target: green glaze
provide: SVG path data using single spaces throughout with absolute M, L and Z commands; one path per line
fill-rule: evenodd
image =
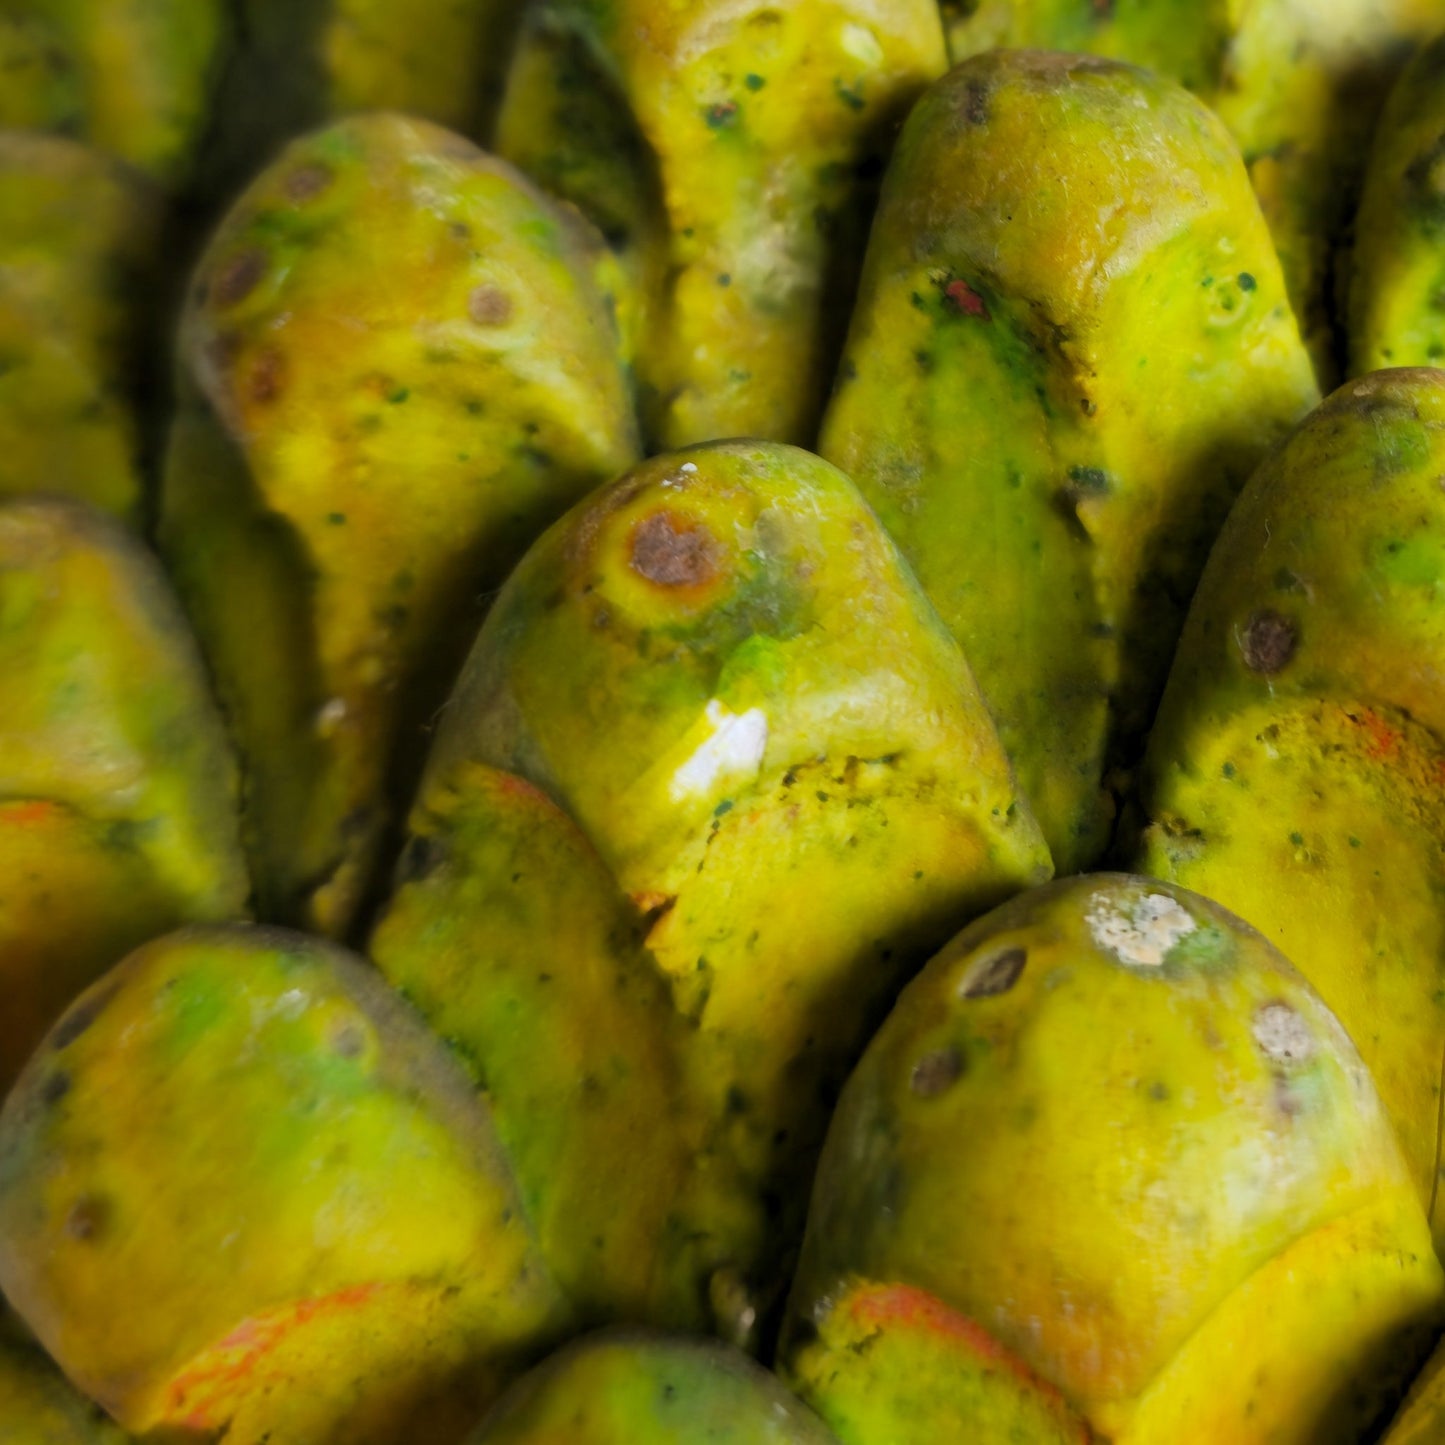
M 9 1445 L 126 1445 L 127 1437 L 94 1406 L 76 1392 L 39 1350 L 0 1337 L 0 1437 Z
M 486 1095 L 550 1266 L 585 1319 L 639 1319 L 674 1327 L 720 1326 L 747 1337 L 751 1326 L 716 1309 L 711 1298 L 757 1250 L 766 1223 L 704 1139 L 704 1118 L 684 1095 L 682 1055 L 688 1028 L 672 1009 L 669 989 L 642 947 L 643 921 L 573 821 L 535 788 L 514 775 L 470 764 L 425 789 L 413 812 L 395 893 L 369 945 L 374 961 L 456 1051 Z
M 362 962 L 329 945 L 280 930 L 239 927 L 187 929 L 141 948 L 80 998 L 52 1032 L 0 1111 L 0 1287 L 70 1376 L 131 1430 L 222 1431 L 228 1443 L 457 1441 L 522 1352 L 544 1348 L 566 1325 L 564 1307 L 538 1250 L 484 1105 L 419 1021 Z M 116 1301 L 132 1303 L 117 1329 Z
M 627 1445 L 835 1445 L 827 1430 L 767 1373 L 742 1354 L 719 1344 L 692 1339 L 611 1331 L 584 1339 L 550 1360 L 513 1387 L 471 1439 L 469 1445 Z
M 1185 85 L 1217 112 L 1238 143 L 1277 247 L 1292 303 L 1321 380 L 1328 387 L 1338 379 L 1334 259 L 1355 207 L 1376 118 L 1413 44 L 1435 34 L 1444 18 L 1434 0 L 1095 0 L 943 0 L 951 55 L 956 61 L 998 44 L 1088 52 L 1144 66 Z
M 1438 1349 L 1415 1382 L 1403 1407 L 1382 1440 L 1381 1445 L 1434 1445 L 1445 1436 L 1445 1349 Z
M 7 1087 L 40 1037 L 74 995 L 138 943 L 185 921 L 225 920 L 245 913 L 249 888 L 237 833 L 237 773 L 192 639 L 157 564 L 120 525 L 76 503 L 34 500 L 0 503 L 0 1093 Z
M 737 435 L 811 444 L 844 326 L 880 173 L 898 122 L 924 87 L 945 69 L 943 38 L 934 0 L 793 0 L 659 5 L 653 0 L 541 0 L 529 7 L 499 120 L 496 147 L 550 190 L 576 203 L 613 242 L 629 285 L 621 298 L 635 357 L 645 429 L 654 450 Z
M 1438 365 L 1445 359 L 1445 39 L 1444 35 L 1420 49 L 1392 91 L 1379 124 L 1355 224 L 1348 312 L 1350 375 L 1360 375 L 1386 367 Z
M 347 929 L 366 891 L 395 800 L 411 791 L 428 727 L 477 626 L 483 602 L 535 534 L 581 494 L 626 467 L 637 455 L 630 398 L 603 297 L 594 285 L 589 235 L 510 169 L 436 126 L 391 115 L 356 118 L 294 143 L 234 206 L 199 264 L 181 330 L 182 398 L 167 461 L 159 539 L 201 638 L 247 767 L 246 824 L 263 916 L 339 935 Z
M 75 496 L 131 521 L 141 520 L 142 495 L 135 393 L 159 225 L 158 195 L 151 186 L 103 154 L 63 137 L 0 131 L 0 495 L 54 493 Z
M 1013 900 L 960 934 L 906 990 L 845 1088 L 821 1160 L 783 1347 L 783 1360 L 803 1359 L 833 1310 L 862 1280 L 921 1289 L 1052 1386 L 1112 1445 L 1157 1445 L 1184 1440 L 1233 1445 L 1354 1445 L 1425 1350 L 1445 1306 L 1445 1283 L 1411 1176 L 1358 1052 L 1318 995 L 1263 938 L 1205 898 L 1142 878 L 1100 874 L 1056 883 Z M 826 1378 L 813 1403 L 828 1417 Z
M 1261 456 L 1317 398 L 1272 247 L 1237 152 L 1220 123 L 1179 87 L 1107 61 L 1017 52 L 986 55 L 957 66 L 911 113 L 887 175 L 839 380 L 822 429 L 820 451 L 857 481 L 970 659 L 1061 872 L 1095 862 L 1107 841 L 1114 809 L 1112 768 L 1132 764 L 1164 676 L 1193 582 L 1232 498 Z
M 421 832 L 478 783 L 477 764 L 515 774 L 542 789 L 574 820 L 628 900 L 625 912 L 598 881 L 567 888 L 590 902 L 587 951 L 552 945 L 560 924 L 536 932 L 536 968 L 563 979 L 581 974 L 572 1002 L 530 989 L 516 1016 L 550 1035 L 547 1008 L 573 1009 L 581 1025 L 605 1006 L 584 1000 L 650 969 L 664 985 L 661 1020 L 640 1035 L 636 1068 L 647 1070 L 654 1039 L 679 1052 L 684 1093 L 679 1121 L 668 1122 L 672 1095 L 638 1092 L 636 1110 L 667 1129 L 702 1127 L 682 1145 L 711 1182 L 679 1207 L 699 1236 L 689 1269 L 730 1260 L 734 1270 L 707 1283 L 712 1306 L 745 1337 L 776 1288 L 780 1260 L 801 1227 L 802 1196 L 831 1096 L 871 1024 L 911 965 L 960 921 L 1047 874 L 1048 858 L 962 657 L 848 479 L 814 456 L 779 444 L 731 442 L 654 458 L 578 506 L 533 547 L 498 597 L 444 715 L 422 788 Z M 506 856 L 443 842 L 443 856 L 477 873 L 476 898 L 507 894 Z M 467 968 L 488 968 L 481 910 L 458 923 Z M 428 963 L 420 933 L 412 953 L 433 974 L 424 1008 L 447 996 L 449 963 Z M 483 1040 L 493 1027 L 482 1018 L 463 1028 L 451 1006 L 445 1029 Z M 606 1168 L 606 1131 L 575 1169 Z M 631 982 L 613 1009 L 639 1009 L 649 996 Z M 678 1255 L 669 1247 L 658 1267 L 668 1288 Z M 655 1165 L 669 1169 L 673 1142 L 659 1140 Z M 410 929 L 422 928 L 431 910 L 414 906 Z M 593 1057 L 612 1055 L 602 1041 L 588 1041 Z
M 1140 869 L 1204 892 L 1257 926 L 1296 962 L 1355 1039 L 1393 1118 L 1439 1242 L 1445 1239 L 1439 1155 L 1441 1064 L 1445 1051 L 1445 818 L 1439 791 L 1445 772 L 1445 704 L 1436 681 L 1445 653 L 1440 597 L 1445 580 L 1445 372 L 1384 371 L 1347 384 L 1329 398 L 1251 480 L 1222 532 L 1200 583 L 1151 741 L 1143 803 L 1149 824 L 1135 855 Z
M 229 31 L 227 0 L 7 0 L 0 16 L 0 127 L 48 131 L 72 137 L 102 149 L 171 187 L 186 179 L 210 115 L 213 88 Z
M 224 201 L 286 142 L 300 133 L 349 114 L 372 111 L 399 111 L 478 138 L 495 107 L 520 0 L 286 0 L 232 0 L 238 16 L 237 42 L 221 86 L 201 183 L 208 194 Z

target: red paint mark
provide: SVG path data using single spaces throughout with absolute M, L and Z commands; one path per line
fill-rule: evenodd
M 0 824 L 23 826 L 45 822 L 60 811 L 58 806 L 52 802 L 41 800 L 31 800 L 17 803 L 0 805 Z
M 991 319 L 986 305 L 982 297 L 960 278 L 955 278 L 945 286 L 944 293 L 949 302 L 961 313 L 987 321 Z
M 329 1295 L 303 1300 L 268 1315 L 247 1319 L 171 1383 L 167 1393 L 166 1418 L 192 1430 L 209 1431 L 225 1425 L 239 1399 L 244 1397 L 265 1360 L 282 1342 L 322 1317 L 342 1314 L 366 1305 L 388 1286 L 376 1282 L 349 1287 Z

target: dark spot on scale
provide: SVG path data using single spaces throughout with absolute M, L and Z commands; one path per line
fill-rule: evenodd
M 267 256 L 260 249 L 253 247 L 233 256 L 221 266 L 210 289 L 211 298 L 222 308 L 233 306 L 250 294 L 267 269 Z
M 365 836 L 373 825 L 376 810 L 366 804 L 354 809 L 343 817 L 340 824 L 340 833 L 344 839 L 353 840 Z
M 1110 490 L 1108 473 L 1104 469 L 1094 466 L 1073 465 L 1068 468 L 1068 475 L 1071 486 L 1079 499 L 1090 496 L 1098 496 L 1106 494 Z
M 426 838 L 419 834 L 402 849 L 402 860 L 397 866 L 396 871 L 398 883 L 415 883 L 420 879 L 425 879 L 442 859 L 442 849 L 434 838 Z
M 251 400 L 258 404 L 268 404 L 278 396 L 282 388 L 284 365 L 281 355 L 276 349 L 268 347 L 259 354 L 251 370 L 248 389 Z
M 1271 609 L 1262 609 L 1251 615 L 1237 639 L 1244 663 L 1252 671 L 1263 676 L 1271 676 L 1279 672 L 1290 662 L 1297 648 L 1297 628 L 1291 620 Z
M 115 995 L 118 985 L 113 985 L 95 991 L 75 1003 L 56 1025 L 51 1036 L 51 1047 L 55 1050 L 64 1049 L 87 1032 Z
M 662 587 L 675 588 L 695 587 L 709 582 L 716 576 L 718 546 L 712 534 L 699 523 L 684 520 L 667 511 L 657 511 L 644 518 L 634 527 L 631 537 L 631 567 L 642 577 Z
M 1287 1118 L 1296 1118 L 1305 1111 L 1304 1101 L 1285 1076 L 1281 1073 L 1275 1073 L 1273 1080 L 1272 1098 L 1275 1108 Z
M 340 1057 L 350 1059 L 358 1058 L 363 1054 L 366 1044 L 366 1036 L 364 1028 L 357 1021 L 347 1021 L 338 1027 L 332 1035 L 331 1044 L 333 1051 Z
M 951 1046 L 927 1054 L 915 1064 L 910 1081 L 910 1087 L 915 1094 L 924 1098 L 936 1097 L 950 1087 L 963 1072 L 963 1059 L 957 1048 Z
M 1017 982 L 1027 964 L 1027 950 L 1016 947 L 1002 950 L 986 959 L 972 971 L 961 990 L 961 997 L 972 998 L 997 996 L 1010 990 Z
M 70 1091 L 72 1082 L 69 1074 L 63 1071 L 57 1071 L 47 1077 L 41 1085 L 39 1091 L 41 1102 L 47 1106 L 53 1106 L 62 1100 Z
M 505 324 L 511 317 L 513 308 L 511 299 L 505 291 L 493 284 L 485 283 L 474 288 L 468 297 L 468 316 L 478 326 L 497 326 Z
M 290 172 L 282 185 L 288 198 L 296 202 L 304 202 L 317 196 L 329 186 L 334 176 L 329 167 L 320 163 L 310 163 L 301 166 Z
M 989 116 L 989 90 L 981 81 L 971 80 L 966 87 L 962 107 L 965 119 L 971 125 L 980 125 L 985 123 Z
M 65 1221 L 65 1231 L 73 1239 L 85 1242 L 92 1241 L 101 1236 L 109 1220 L 110 1212 L 105 1200 L 93 1195 L 83 1195 L 72 1207 Z
M 1094 15 L 1101 20 L 1106 20 L 1112 17 L 1114 5 L 1113 0 L 1091 0 Z

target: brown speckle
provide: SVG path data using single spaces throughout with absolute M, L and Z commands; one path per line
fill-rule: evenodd
M 981 125 L 987 121 L 989 112 L 988 101 L 989 97 L 987 88 L 981 81 L 971 80 L 966 87 L 963 106 L 965 118 L 970 125 Z
M 249 398 L 255 403 L 263 405 L 274 401 L 282 389 L 284 364 L 281 354 L 275 348 L 269 347 L 261 351 L 251 367 L 248 389 Z
M 1294 622 L 1269 608 L 1255 612 L 1250 618 L 1237 639 L 1244 664 L 1252 671 L 1264 676 L 1271 676 L 1279 672 L 1289 663 L 1297 647 L 1297 632 Z
M 936 1097 L 950 1087 L 962 1073 L 963 1065 L 962 1056 L 956 1048 L 949 1047 L 927 1054 L 915 1064 L 909 1084 L 915 1094 L 924 1098 Z
M 1293 1118 L 1303 1114 L 1305 1107 L 1304 1101 L 1281 1073 L 1275 1076 L 1273 1091 L 1273 1102 L 1279 1112 L 1288 1118 Z
M 103 1231 L 108 1221 L 109 1211 L 105 1201 L 93 1195 L 84 1195 L 73 1205 L 66 1219 L 65 1226 L 66 1233 L 72 1238 L 79 1241 L 90 1241 L 96 1239 Z
M 662 587 L 679 588 L 700 586 L 712 580 L 717 571 L 717 543 L 711 533 L 700 524 L 684 520 L 667 511 L 657 511 L 640 521 L 633 529 L 631 539 L 631 565 L 635 571 L 648 580 Z
M 252 247 L 233 256 L 222 264 L 210 289 L 211 298 L 222 308 L 233 306 L 249 295 L 266 271 L 267 257 L 259 248 Z
M 366 1049 L 366 1035 L 364 1027 L 352 1019 L 340 1025 L 332 1035 L 332 1049 L 341 1058 L 354 1059 L 360 1057 Z
M 51 1038 L 51 1047 L 56 1050 L 64 1049 L 84 1034 L 93 1024 L 115 995 L 116 985 L 111 985 L 92 992 L 75 1003 L 54 1028 Z
M 434 836 L 418 834 L 412 837 L 403 851 L 398 868 L 398 880 L 403 883 L 414 882 L 427 877 L 442 861 L 445 850 Z
M 511 299 L 501 288 L 489 283 L 484 283 L 471 290 L 468 302 L 468 314 L 473 322 L 481 326 L 497 326 L 505 324 L 511 317 L 513 308 Z
M 314 198 L 329 186 L 333 178 L 333 172 L 322 163 L 311 163 L 300 166 L 289 173 L 284 182 L 284 191 L 288 198 L 298 203 Z
M 962 986 L 961 995 L 966 998 L 990 997 L 1005 993 L 1013 987 L 1023 972 L 1027 961 L 1026 949 L 1015 947 L 993 954 L 972 970 Z
M 69 1093 L 72 1081 L 69 1074 L 63 1071 L 57 1071 L 46 1078 L 40 1088 L 40 1097 L 45 1106 L 53 1106 L 61 1100 Z

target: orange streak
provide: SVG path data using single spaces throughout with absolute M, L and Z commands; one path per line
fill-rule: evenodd
M 321 1316 L 343 1313 L 369 1303 L 385 1286 L 374 1283 L 349 1287 L 326 1296 L 304 1299 L 271 1314 L 247 1319 L 173 1381 L 168 1392 L 166 1416 L 190 1429 L 209 1430 L 222 1426 L 245 1389 L 238 1389 L 279 1344 Z

